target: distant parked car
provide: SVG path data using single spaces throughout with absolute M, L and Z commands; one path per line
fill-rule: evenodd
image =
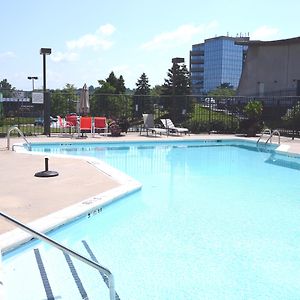
M 209 98 L 205 98 L 204 101 L 205 104 L 210 104 L 215 105 L 216 103 L 215 99 L 211 97 L 212 98 L 207 97 Z

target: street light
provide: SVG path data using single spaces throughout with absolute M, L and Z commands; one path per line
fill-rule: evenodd
M 46 93 L 46 55 L 50 55 L 51 53 L 51 48 L 41 48 L 40 50 L 40 54 L 43 55 L 43 86 L 44 106 L 44 134 L 50 136 L 50 102 L 49 93 Z
M 28 76 L 28 79 L 31 80 L 32 80 L 32 89 L 34 92 L 34 80 L 37 80 L 39 78 L 35 76 Z
M 184 58 L 176 57 L 177 58 L 172 58 L 172 61 L 173 65 L 179 63 L 184 63 Z

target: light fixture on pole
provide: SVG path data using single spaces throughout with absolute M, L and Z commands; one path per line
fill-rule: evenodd
M 44 106 L 44 134 L 50 136 L 50 100 L 49 93 L 46 92 L 46 55 L 50 55 L 51 53 L 51 48 L 41 48 L 40 50 L 40 54 L 43 55 L 43 86 Z
M 28 79 L 31 80 L 32 80 L 32 89 L 34 92 L 34 80 L 37 80 L 39 78 L 36 76 L 28 76 Z

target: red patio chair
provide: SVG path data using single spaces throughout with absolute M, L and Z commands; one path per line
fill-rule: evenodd
M 84 132 L 88 132 L 92 133 L 92 117 L 81 117 L 80 119 L 80 123 L 79 130 L 82 134 Z
M 107 134 L 108 132 L 108 125 L 106 121 L 106 117 L 95 117 L 94 119 L 93 136 L 94 138 L 95 133 L 102 133 Z

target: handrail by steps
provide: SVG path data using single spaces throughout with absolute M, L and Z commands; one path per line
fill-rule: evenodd
M 271 136 L 272 133 L 270 129 L 268 128 L 267 128 L 262 131 L 260 136 L 258 140 L 257 141 L 258 144 L 261 138 L 262 138 L 264 134 L 269 134 Z
M 10 133 L 15 130 L 16 130 L 25 141 L 26 143 L 29 148 L 29 150 L 31 146 L 27 139 L 25 137 L 22 131 L 16 126 L 13 126 L 9 128 L 7 134 L 7 150 L 11 149 L 10 148 Z
M 72 256 L 81 261 L 103 273 L 107 276 L 109 285 L 110 296 L 110 300 L 115 300 L 115 296 L 114 279 L 112 274 L 108 269 L 93 261 L 68 248 L 48 237 L 42 233 L 39 232 L 29 227 L 15 219 L 2 212 L 0 212 L 0 216 L 1 216 L 8 221 L 12 223 L 18 227 L 22 229 L 34 237 L 39 239 L 49 244 L 62 251 L 67 253 Z
M 257 145 L 261 139 L 262 138 L 264 134 L 269 134 L 269 136 L 266 141 L 265 144 L 266 144 L 270 141 L 271 144 L 272 142 L 272 138 L 274 134 L 277 134 L 278 136 L 278 144 L 280 144 L 280 132 L 278 130 L 274 130 L 272 131 L 268 128 L 267 128 L 263 130 L 260 136 L 257 141 Z
M 274 130 L 274 132 L 273 130 L 270 136 L 267 140 L 266 142 L 267 144 L 269 140 L 271 144 L 272 141 L 272 138 L 274 134 L 277 134 L 278 136 L 278 144 L 280 144 L 280 132 L 278 130 Z

